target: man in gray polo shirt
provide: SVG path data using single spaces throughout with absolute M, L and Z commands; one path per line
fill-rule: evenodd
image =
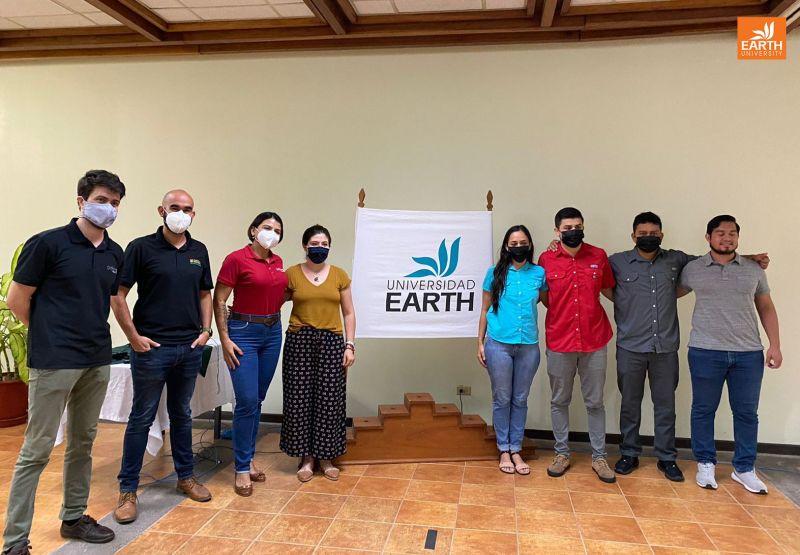
M 740 227 L 733 216 L 721 215 L 708 222 L 706 238 L 711 249 L 708 254 L 687 264 L 680 276 L 679 295 L 694 290 L 696 297 L 689 344 L 689 362 L 693 393 L 691 416 L 692 448 L 698 467 L 696 481 L 701 488 L 716 489 L 715 466 L 717 461 L 714 439 L 714 419 L 721 397 L 723 385 L 727 383 L 731 409 L 733 413 L 735 446 L 732 479 L 753 493 L 767 494 L 767 488 L 754 471 L 757 446 L 758 417 L 757 412 L 765 363 L 775 370 L 782 364 L 778 319 L 765 274 L 758 264 L 737 254 Z M 758 325 L 759 317 L 771 344 L 764 354 Z

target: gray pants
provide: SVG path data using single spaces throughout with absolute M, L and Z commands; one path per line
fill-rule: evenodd
M 90 487 L 92 468 L 91 450 L 96 435 L 97 423 L 109 380 L 110 366 L 103 366 L 80 369 L 41 370 L 30 369 L 28 412 L 28 423 L 23 444 L 15 468 L 9 495 L 4 536 L 4 552 L 16 544 L 27 539 L 31 529 L 36 491 L 41 473 L 49 461 L 65 406 L 69 407 L 66 435 L 67 444 L 63 466 L 63 477 L 64 497 L 60 515 L 60 520 L 72 520 L 80 518 L 86 510 Z
M 588 417 L 588 427 L 593 459 L 606 457 L 604 391 L 607 363 L 607 349 L 605 346 L 597 351 L 589 352 L 560 353 L 547 350 L 547 367 L 551 388 L 551 416 L 553 432 L 555 437 L 555 450 L 557 454 L 569 455 L 568 439 L 569 431 L 569 406 L 571 402 L 575 375 L 579 374 L 582 394 Z
M 679 366 L 678 353 L 636 353 L 617 347 L 617 383 L 622 396 L 620 412 L 620 429 L 622 436 L 621 455 L 637 457 L 641 455 L 642 445 L 639 433 L 641 418 L 641 406 L 644 393 L 645 377 L 649 379 L 650 388 L 654 411 L 654 450 L 658 460 L 673 461 L 678 457 L 675 445 L 675 393 L 679 378 Z

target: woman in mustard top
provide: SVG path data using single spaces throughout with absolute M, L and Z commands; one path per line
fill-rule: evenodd
M 351 280 L 344 270 L 326 263 L 331 244 L 331 236 L 327 229 L 316 224 L 304 232 L 302 242 L 306 255 L 306 261 L 287 269 L 288 297 L 294 302 L 284 345 L 282 373 L 283 385 L 284 419 L 281 432 L 280 449 L 288 455 L 301 458 L 297 475 L 299 480 L 304 482 L 311 479 L 317 462 L 326 479 L 337 480 L 340 474 L 332 461 L 346 452 L 346 370 L 355 362 L 355 315 L 350 287 Z

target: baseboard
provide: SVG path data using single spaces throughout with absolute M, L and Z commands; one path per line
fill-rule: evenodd
M 757 448 L 759 453 L 785 455 L 800 456 L 800 445 L 790 444 L 764 443 L 759 442 Z M 525 435 L 533 439 L 554 440 L 552 430 L 526 429 Z M 281 424 L 283 420 L 283 414 L 261 414 L 260 422 Z M 716 440 L 716 450 L 732 452 L 734 448 L 734 442 L 729 440 Z M 589 437 L 587 432 L 570 432 L 569 441 L 588 443 Z M 621 443 L 621 434 L 606 434 L 606 444 L 617 445 Z M 691 438 L 679 437 L 676 440 L 676 447 L 690 449 L 691 445 Z M 641 436 L 643 445 L 652 446 L 654 442 L 653 436 Z M 215 412 L 208 412 L 195 417 L 199 419 L 213 419 Z M 231 411 L 221 411 L 222 420 L 230 421 L 232 417 Z M 352 418 L 347 417 L 347 426 L 352 426 Z

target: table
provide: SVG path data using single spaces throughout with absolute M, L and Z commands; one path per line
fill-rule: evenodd
M 213 348 L 205 376 L 198 375 L 191 403 L 192 416 L 197 416 L 204 413 L 215 410 L 218 419 L 220 413 L 218 409 L 223 405 L 235 402 L 235 397 L 230 375 L 223 357 L 219 342 L 213 337 L 207 344 Z M 112 364 L 110 371 L 110 378 L 105 398 L 100 413 L 100 420 L 121 423 L 126 423 L 131 411 L 133 395 L 133 388 L 130 364 Z M 155 456 L 163 446 L 163 433 L 169 429 L 169 420 L 166 404 L 166 391 L 162 395 L 154 422 L 149 431 L 147 447 L 147 452 Z M 56 446 L 64 441 L 68 410 L 64 411 L 56 439 Z

